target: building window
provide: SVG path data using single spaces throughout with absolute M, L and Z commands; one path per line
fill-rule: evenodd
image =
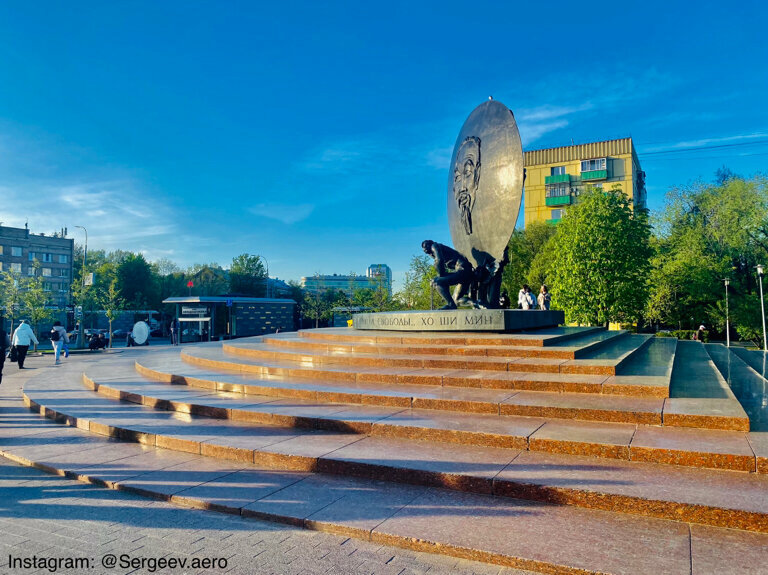
M 35 270 L 34 266 L 30 266 L 32 265 L 28 266 L 27 271 L 28 276 L 34 276 L 35 274 Z
M 554 185 L 548 185 L 546 188 L 546 198 L 557 197 L 561 197 L 569 195 L 570 192 L 568 184 L 556 184 Z
M 59 262 L 60 264 L 64 264 L 68 263 L 68 255 L 59 255 Z
M 17 246 L 12 246 L 11 249 L 11 255 L 14 257 L 22 257 L 22 248 Z
M 551 212 L 551 219 L 561 219 L 563 214 L 564 210 L 560 209 L 553 209 Z
M 69 270 L 64 268 L 60 268 L 56 271 L 59 272 L 56 274 L 60 277 L 64 277 L 65 278 L 69 276 Z
M 0 245 L 0 255 L 3 255 L 3 247 L 4 246 Z
M 585 172 L 602 170 L 606 170 L 606 158 L 600 158 L 596 159 L 586 160 L 581 161 L 581 172 Z
M 29 252 L 28 253 L 28 260 L 33 262 L 36 257 L 36 253 L 31 251 Z
M 42 256 L 42 261 L 45 263 L 52 263 L 53 259 L 53 258 L 52 254 L 48 253 L 43 253 Z
M 50 268 L 42 268 L 42 276 L 45 277 L 52 277 L 52 269 Z
M 20 274 L 22 271 L 22 267 L 20 263 L 11 263 L 10 266 L 11 271 L 15 272 Z
M 556 167 L 551 167 L 551 176 L 564 175 L 566 174 L 565 167 L 566 166 L 554 166 Z
M 52 290 L 53 284 L 50 282 L 43 282 L 43 290 L 47 292 L 53 291 Z

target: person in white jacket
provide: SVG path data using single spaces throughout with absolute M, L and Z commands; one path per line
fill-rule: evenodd
M 21 322 L 13 334 L 12 345 L 16 347 L 18 357 L 17 362 L 20 369 L 24 369 L 24 363 L 27 353 L 29 347 L 32 342 L 37 346 L 39 343 L 31 327 L 23 319 Z
M 69 342 L 68 334 L 62 325 L 60 321 L 55 321 L 51 330 L 51 341 L 53 346 L 55 358 L 55 364 L 60 364 L 60 358 L 61 352 L 65 344 Z

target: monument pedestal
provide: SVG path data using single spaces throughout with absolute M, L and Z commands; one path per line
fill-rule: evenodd
M 492 310 L 459 309 L 451 310 L 415 311 L 363 313 L 353 315 L 353 327 L 360 330 L 425 331 L 439 331 L 456 332 L 477 331 L 500 332 L 527 330 L 550 327 L 555 327 L 564 323 L 564 312 L 555 310 Z

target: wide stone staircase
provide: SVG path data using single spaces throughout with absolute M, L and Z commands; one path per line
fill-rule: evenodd
M 24 401 L 34 412 L 72 428 L 63 440 L 45 443 L 51 429 L 2 439 L 0 454 L 78 479 L 208 509 L 274 520 L 400 546 L 550 573 L 690 573 L 767 572 L 768 564 L 768 443 L 762 432 L 750 432 L 750 420 L 716 365 L 723 350 L 701 344 L 592 328 L 555 328 L 519 334 L 440 334 L 321 329 L 185 347 L 148 349 L 109 354 L 79 370 L 76 365 L 31 379 L 23 390 Z

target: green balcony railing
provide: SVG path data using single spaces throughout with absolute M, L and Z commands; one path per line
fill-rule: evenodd
M 551 219 L 547 219 L 546 222 L 547 224 L 554 225 L 558 224 L 561 220 L 561 218 L 555 218 Z
M 562 174 L 560 175 L 551 175 L 545 177 L 545 184 L 549 184 L 568 183 L 570 182 L 570 174 Z
M 545 202 L 546 206 L 552 206 L 571 205 L 571 196 L 569 195 L 562 196 L 550 197 L 545 198 Z
M 583 181 L 596 180 L 607 179 L 608 175 L 607 174 L 607 170 L 595 170 L 591 171 L 581 172 L 581 178 Z

